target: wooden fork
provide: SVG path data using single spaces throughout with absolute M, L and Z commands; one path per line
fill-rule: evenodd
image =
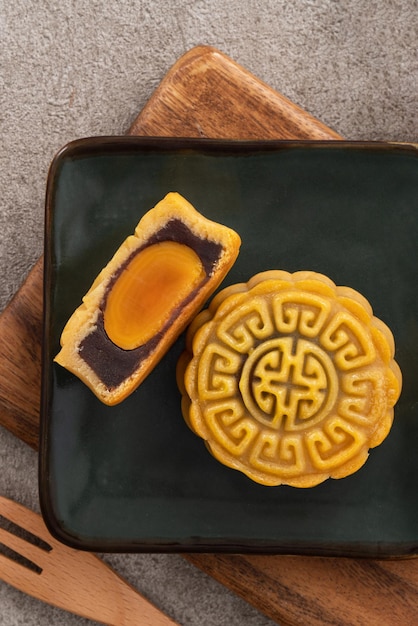
M 0 554 L 0 577 L 9 584 L 30 595 L 50 604 L 87 618 L 113 626 L 172 626 L 176 623 L 154 606 L 106 564 L 93 554 L 72 549 L 54 539 L 46 528 L 41 516 L 23 506 L 0 495 L 0 515 L 36 538 L 41 539 L 36 545 L 6 529 L 0 527 L 0 543 L 25 559 L 15 560 L 4 554 Z M 38 568 L 28 567 L 22 562 L 26 559 Z

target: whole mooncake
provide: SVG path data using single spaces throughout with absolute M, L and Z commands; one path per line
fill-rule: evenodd
M 171 192 L 141 218 L 133 234 L 126 238 L 110 260 L 94 280 L 91 287 L 64 327 L 61 337 L 61 349 L 54 360 L 80 378 L 104 404 L 111 405 L 119 403 L 132 393 L 152 370 L 210 295 L 218 286 L 235 261 L 239 251 L 241 241 L 239 235 L 228 227 L 205 218 L 180 194 Z
M 253 480 L 264 485 L 286 484 L 296 487 L 313 487 L 330 477 L 339 479 L 355 472 L 365 463 L 370 449 L 380 444 L 389 433 L 393 420 L 394 406 L 400 394 L 402 382 L 400 368 L 394 360 L 394 339 L 389 327 L 374 316 L 369 301 L 349 287 L 338 287 L 326 276 L 313 272 L 290 273 L 272 270 L 256 275 L 247 283 L 232 285 L 219 293 L 207 309 L 201 312 L 189 327 L 186 348 L 178 363 L 178 383 L 182 393 L 182 412 L 190 428 L 204 440 L 209 450 L 221 463 L 244 473 Z

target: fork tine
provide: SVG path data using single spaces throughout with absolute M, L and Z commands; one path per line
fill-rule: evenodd
M 50 603 L 65 609 L 67 608 L 65 605 L 51 602 L 49 584 L 42 580 L 43 576 L 29 569 L 25 566 L 0 553 L 0 579 L 18 590 L 45 602 Z M 37 582 L 34 584 L 35 579 Z
M 5 555 L 0 553 L 0 578 L 20 590 L 34 597 L 97 622 L 108 624 L 132 624 L 137 626 L 139 622 L 144 624 L 172 625 L 176 624 L 139 593 L 105 563 L 91 553 L 78 551 L 68 547 L 51 537 L 41 517 L 21 505 L 0 496 L 0 515 L 36 536 L 42 538 L 53 550 L 48 551 L 29 543 L 4 529 L 0 529 L 0 542 L 30 560 L 41 569 L 40 573 L 35 572 Z
M 45 541 L 50 545 L 51 543 L 51 537 L 46 528 L 41 516 L 16 502 L 2 496 L 0 496 L 0 515 Z
M 46 559 L 48 553 L 40 547 L 36 546 L 29 542 L 2 528 L 0 528 L 0 543 L 1 543 L 10 548 L 15 552 L 42 568 L 45 567 Z
M 0 553 L 0 577 L 3 581 L 20 590 L 30 595 L 34 595 L 33 577 L 38 575 L 23 565 Z M 35 597 L 39 597 L 39 593 L 37 593 Z

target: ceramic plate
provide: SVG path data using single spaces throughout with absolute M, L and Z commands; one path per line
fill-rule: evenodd
M 367 556 L 403 556 L 418 553 L 418 205 L 418 152 L 415 146 L 357 143 L 241 142 L 124 138 L 98 138 L 77 141 L 64 148 L 52 163 L 47 192 L 45 270 L 45 332 L 40 471 L 42 511 L 53 534 L 72 546 L 99 551 L 215 551 Z M 53 362 L 63 326 L 99 272 L 142 216 L 170 191 L 180 191 L 203 215 L 234 228 L 242 237 L 241 254 L 222 286 L 247 280 L 254 274 L 267 269 L 312 270 L 328 275 L 337 285 L 349 285 L 367 297 L 377 315 L 392 329 L 396 342 L 396 358 L 403 372 L 403 391 L 396 408 L 393 428 L 383 444 L 371 451 L 368 461 L 356 474 L 341 480 L 328 480 L 315 488 L 264 487 L 216 461 L 183 421 L 174 370 L 185 339 L 181 337 L 137 391 L 115 408 L 104 406 L 77 378 Z

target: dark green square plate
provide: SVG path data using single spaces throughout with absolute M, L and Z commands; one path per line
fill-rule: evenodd
M 127 138 L 96 138 L 73 142 L 60 152 L 51 166 L 46 205 L 45 297 L 45 331 L 40 472 L 41 503 L 46 522 L 54 535 L 72 546 L 99 551 L 222 551 L 387 557 L 412 555 L 418 552 L 418 157 L 417 146 L 361 143 L 237 142 Z M 242 237 L 241 255 L 222 285 L 248 280 L 254 274 L 267 269 L 312 270 L 328 275 L 337 285 L 348 285 L 361 292 L 371 302 L 376 316 L 390 325 L 396 340 L 396 358 L 403 372 L 403 392 L 396 407 L 393 431 L 356 474 L 341 480 L 329 480 L 314 488 L 263 487 L 217 462 L 182 420 L 174 367 L 184 344 L 182 336 L 138 390 L 117 407 L 105 407 L 77 378 L 53 362 L 63 326 L 95 278 L 127 235 L 132 233 L 142 214 L 151 208 L 170 191 L 180 191 L 202 214 L 236 229 Z

